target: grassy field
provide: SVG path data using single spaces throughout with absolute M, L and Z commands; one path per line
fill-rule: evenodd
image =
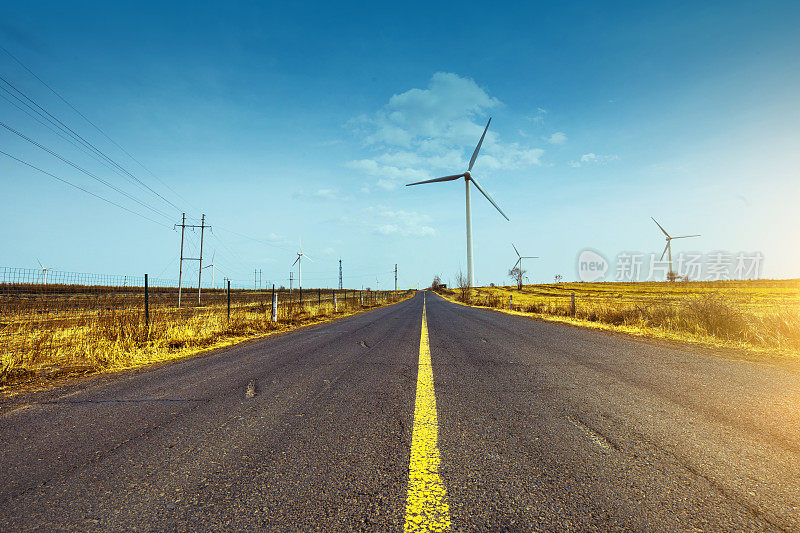
M 61 302 L 56 306 L 57 312 L 43 313 L 44 304 L 17 306 L 14 313 L 4 313 L 0 325 L 0 390 L 11 393 L 19 384 L 34 382 L 39 383 L 65 375 L 122 370 L 189 356 L 208 350 L 226 346 L 304 325 L 354 314 L 362 310 L 402 300 L 410 295 L 388 293 L 370 294 L 362 300 L 351 295 L 347 300 L 339 299 L 335 311 L 332 297 L 318 301 L 310 295 L 301 307 L 295 299 L 288 299 L 278 306 L 277 322 L 271 321 L 271 306 L 262 302 L 241 303 L 232 308 L 230 320 L 227 315 L 227 305 L 222 303 L 179 309 L 167 306 L 152 308 L 147 325 L 142 309 L 136 305 L 119 309 L 89 308 L 65 311 Z
M 474 288 L 467 293 L 458 289 L 447 291 L 450 296 L 473 305 L 504 309 L 546 319 L 629 333 L 697 343 L 709 346 L 735 348 L 765 354 L 799 356 L 800 352 L 800 280 L 756 280 L 752 281 L 609 283 L 566 283 L 524 286 L 520 292 L 516 286 Z M 572 316 L 571 296 L 575 293 L 575 317 Z

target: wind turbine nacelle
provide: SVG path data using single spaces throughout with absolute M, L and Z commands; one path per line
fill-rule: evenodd
M 466 179 L 468 180 L 471 179 L 471 174 L 469 170 L 464 173 L 465 180 Z

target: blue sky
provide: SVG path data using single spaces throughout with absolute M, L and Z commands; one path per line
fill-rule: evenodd
M 342 256 L 347 286 L 389 287 L 394 263 L 399 263 L 400 286 L 427 284 L 436 273 L 451 281 L 465 265 L 464 190 L 460 182 L 405 188 L 404 183 L 463 171 L 489 115 L 494 118 L 473 174 L 512 218 L 507 223 L 482 197 L 472 194 L 477 283 L 508 282 L 506 272 L 516 259 L 510 243 L 540 260 L 528 263 L 530 280 L 575 279 L 577 254 L 589 247 L 610 258 L 623 251 L 661 254 L 663 239 L 650 215 L 676 234 L 700 233 L 703 237 L 675 243 L 675 251 L 762 252 L 767 277 L 799 277 L 800 257 L 797 247 L 800 152 L 800 5 L 795 2 L 628 3 L 462 4 L 408 3 L 366 7 L 355 4 L 159 3 L 3 2 L 0 6 L 0 43 L 146 167 L 140 167 L 1 50 L 0 75 L 175 205 L 124 179 L 0 98 L 0 120 L 166 215 L 154 213 L 2 128 L 0 146 L 4 151 L 160 222 L 156 225 L 2 156 L 2 265 L 36 267 L 36 258 L 59 270 L 177 277 L 179 234 L 171 228 L 184 208 L 193 221 L 205 212 L 214 232 L 205 243 L 222 275 L 247 281 L 258 267 L 266 280 L 286 283 L 299 239 L 314 262 L 305 264 L 303 286 L 334 286 Z M 187 254 L 200 240 L 191 233 Z

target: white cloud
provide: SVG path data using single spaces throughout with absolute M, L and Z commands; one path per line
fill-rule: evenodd
M 485 126 L 484 121 L 491 110 L 502 105 L 498 99 L 490 96 L 471 79 L 451 73 L 440 72 L 433 75 L 426 89 L 415 88 L 393 96 L 385 106 L 372 116 L 362 116 L 350 123 L 361 134 L 366 147 L 376 152 L 376 156 L 351 161 L 346 165 L 352 170 L 376 179 L 378 188 L 392 189 L 403 183 L 422 180 L 463 170 Z M 481 170 L 515 169 L 540 164 L 543 149 L 501 142 L 498 134 L 490 129 L 487 134 L 479 157 L 475 164 L 478 175 Z
M 434 228 L 430 226 L 431 217 L 414 211 L 398 210 L 383 206 L 375 206 L 364 209 L 358 217 L 345 216 L 343 221 L 365 227 L 375 233 L 382 235 L 392 235 L 404 237 L 423 237 L 436 235 Z
M 303 190 L 297 191 L 293 193 L 293 198 L 298 199 L 309 199 L 307 198 L 326 200 L 348 200 L 350 196 L 342 195 L 339 189 L 326 187 L 322 187 L 310 193 L 308 193 Z
M 555 132 L 546 139 L 548 143 L 555 145 L 560 145 L 566 143 L 567 137 L 565 133 L 561 132 Z
M 620 158 L 616 155 L 600 155 L 590 152 L 581 156 L 579 161 L 572 161 L 568 162 L 569 166 L 576 168 L 586 165 L 605 165 L 611 162 L 616 161 Z
M 319 198 L 330 199 L 338 199 L 339 197 L 338 193 L 336 190 L 328 188 L 322 188 L 317 190 L 313 195 Z
M 542 123 L 544 120 L 546 113 L 547 115 L 547 110 L 540 107 L 539 107 L 533 115 L 529 117 L 530 120 L 535 123 Z

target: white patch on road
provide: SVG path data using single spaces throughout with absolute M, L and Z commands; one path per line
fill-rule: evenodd
M 587 426 L 580 421 L 571 417 L 566 417 L 575 427 L 588 436 L 591 441 L 603 451 L 611 451 L 615 448 L 608 439 Z

